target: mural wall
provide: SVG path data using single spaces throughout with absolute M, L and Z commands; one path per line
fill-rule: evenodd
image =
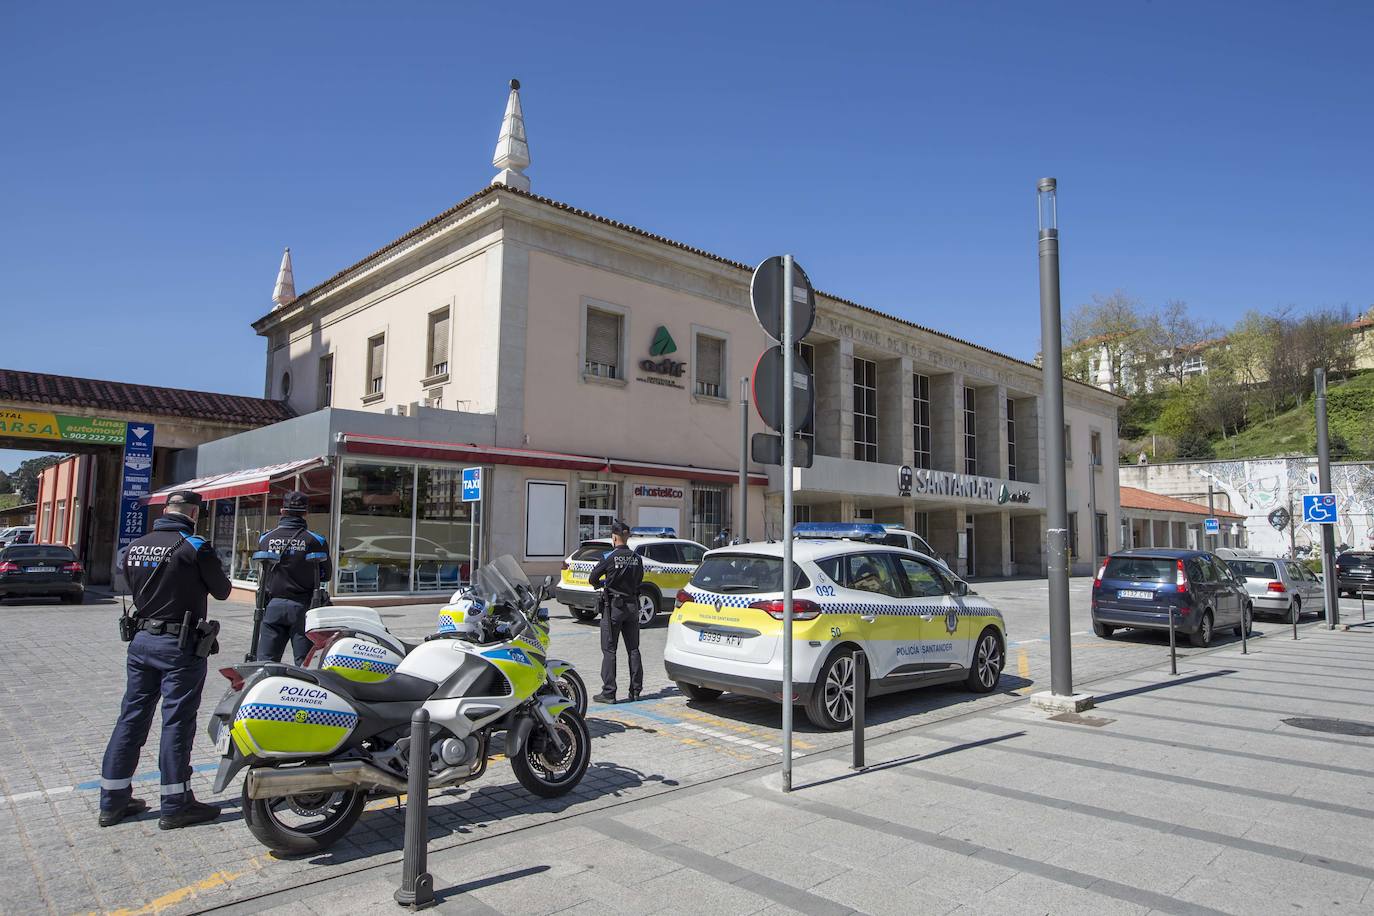
M 1216 486 L 1229 494 L 1233 510 L 1245 516 L 1249 548 L 1265 555 L 1289 556 L 1294 551 L 1298 557 L 1319 556 L 1320 534 L 1317 525 L 1304 525 L 1301 521 L 1301 495 L 1319 492 L 1316 462 L 1310 458 L 1210 462 L 1200 465 Z M 1332 485 L 1337 498 L 1341 521 L 1335 528 L 1337 549 L 1374 549 L 1374 464 L 1338 464 L 1332 466 Z M 1277 507 L 1289 510 L 1295 522 L 1291 532 L 1274 529 L 1268 516 Z

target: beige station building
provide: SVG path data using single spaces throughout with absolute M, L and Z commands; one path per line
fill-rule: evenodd
M 770 344 L 749 308 L 750 266 L 531 192 L 520 93 L 515 85 L 507 102 L 490 185 L 297 296 L 287 252 L 270 312 L 253 323 L 265 343 L 264 397 L 285 401 L 295 418 L 181 452 L 172 475 L 215 501 L 201 523 L 236 580 L 251 582 L 255 534 L 273 522 L 283 493 L 299 486 L 313 495 L 312 524 L 330 536 L 341 593 L 409 594 L 446 591 L 467 575 L 471 558 L 511 553 L 533 574 L 553 572 L 581 539 L 605 533 L 612 518 L 670 528 L 707 545 L 725 527 L 738 537 L 741 383 Z M 1042 378 L 1035 365 L 819 291 L 815 326 L 798 349 L 815 371 L 814 466 L 794 472 L 798 520 L 891 522 L 919 533 L 960 573 L 977 578 L 1043 574 L 1046 567 Z M 1066 382 L 1067 437 L 1071 542 L 1077 574 L 1120 544 L 1115 395 L 1081 383 Z M 756 540 L 781 536 L 781 469 L 749 463 L 747 537 Z M 463 502 L 462 469 L 482 467 L 481 503 Z M 911 492 L 899 490 L 903 465 L 913 469 Z M 1034 288 L 1027 286 L 1026 314 L 1035 315 Z M 751 432 L 763 431 L 757 414 L 749 407 Z

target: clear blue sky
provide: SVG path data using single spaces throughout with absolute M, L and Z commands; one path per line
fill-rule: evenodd
M 298 290 L 307 288 L 486 184 L 509 77 L 522 79 L 534 191 L 747 262 L 790 249 L 820 288 L 1029 359 L 1038 349 L 1034 181 L 1044 174 L 1060 179 L 1065 308 L 1120 287 L 1151 304 L 1179 297 L 1223 324 L 1250 308 L 1374 304 L 1374 121 L 1373 6 L 1352 3 L 1199 3 L 643 4 L 7 4 L 0 16 L 0 183 L 0 301 L 8 367 L 261 395 L 264 347 L 248 324 L 266 311 L 282 246 L 292 246 Z

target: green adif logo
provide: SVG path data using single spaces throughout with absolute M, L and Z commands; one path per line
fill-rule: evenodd
M 1011 494 L 1006 484 L 1002 484 L 997 497 L 997 501 L 998 505 L 1007 503 L 1010 499 Z
M 655 333 L 650 348 L 650 355 L 655 356 L 663 356 L 677 352 L 676 344 L 666 326 L 660 326 Z

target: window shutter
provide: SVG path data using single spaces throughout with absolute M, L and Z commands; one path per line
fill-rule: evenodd
M 621 318 L 617 315 L 589 308 L 587 312 L 586 327 L 586 362 L 619 368 Z
M 372 348 L 369 360 L 369 380 L 377 378 L 381 376 L 385 363 L 385 338 L 382 337 L 372 340 Z
M 447 309 L 432 317 L 431 336 L 431 357 L 428 369 L 432 372 L 439 366 L 446 364 L 449 359 L 450 336 L 449 329 L 450 314 Z
M 697 380 L 702 383 L 713 386 L 720 386 L 723 378 L 723 341 L 717 338 L 702 336 L 697 339 Z

